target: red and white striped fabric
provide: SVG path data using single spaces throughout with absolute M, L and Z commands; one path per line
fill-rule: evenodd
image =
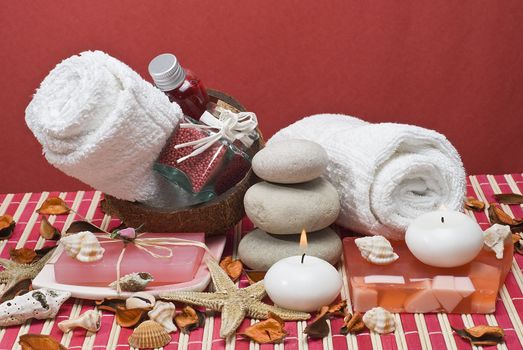
M 511 271 L 499 295 L 496 313 L 492 315 L 396 314 L 397 326 L 396 333 L 380 336 L 366 332 L 356 336 L 338 334 L 343 322 L 340 318 L 330 321 L 332 333 L 322 340 L 308 340 L 303 332 L 307 322 L 286 322 L 286 328 L 289 334 L 284 343 L 275 345 L 259 345 L 237 337 L 227 342 L 219 337 L 220 317 L 208 317 L 204 327 L 186 335 L 177 332 L 173 334 L 172 342 L 163 349 L 246 349 L 308 350 L 381 349 L 471 349 L 469 344 L 452 333 L 451 326 L 461 328 L 482 324 L 499 325 L 506 331 L 506 343 L 498 346 L 499 349 L 523 349 L 523 324 L 521 318 L 523 314 L 523 256 L 516 254 Z M 103 214 L 98 207 L 102 196 L 100 192 L 81 192 L 51 193 L 0 194 L 0 215 L 7 213 L 12 215 L 17 223 L 15 234 L 7 241 L 0 241 L 0 257 L 9 258 L 9 249 L 22 247 L 39 248 L 46 243 L 38 234 L 39 218 L 35 211 L 49 196 L 60 196 L 76 211 L 104 227 L 114 226 L 117 220 Z M 32 320 L 21 326 L 0 328 L 0 350 L 19 349 L 18 338 L 21 334 L 32 333 L 49 334 L 70 349 L 130 349 L 127 340 L 133 330 L 117 326 L 113 314 L 104 311 L 100 332 L 93 334 L 78 330 L 65 335 L 57 328 L 57 322 L 94 308 L 94 302 L 71 299 L 63 305 L 55 320 Z M 468 194 L 487 202 L 494 201 L 492 195 L 496 193 L 523 193 L 523 174 L 507 175 L 481 175 L 469 177 Z M 235 255 L 242 234 L 249 231 L 251 224 L 245 221 L 229 233 L 225 255 Z M 50 220 L 57 228 L 67 227 L 75 218 L 73 213 L 68 216 L 51 216 Z M 503 206 L 504 211 L 516 217 L 523 217 L 523 205 Z M 476 213 L 467 213 L 475 217 L 484 230 L 489 226 L 486 212 Z M 241 326 L 240 331 L 256 321 L 246 319 Z M 346 286 L 342 292 L 342 298 L 349 298 Z M 345 271 L 340 268 L 340 272 L 346 281 Z M 247 282 L 244 278 L 239 285 L 246 286 Z

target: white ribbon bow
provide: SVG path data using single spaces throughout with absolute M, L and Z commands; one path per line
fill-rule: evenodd
M 252 112 L 242 112 L 236 113 L 229 110 L 217 107 L 220 114 L 218 119 L 212 114 L 205 110 L 200 119 L 203 124 L 184 123 L 180 124 L 180 128 L 207 129 L 212 129 L 217 131 L 206 137 L 197 140 L 175 145 L 175 149 L 193 146 L 194 150 L 188 155 L 178 159 L 176 163 L 181 163 L 187 159 L 198 155 L 202 153 L 223 137 L 232 143 L 237 140 L 247 147 L 251 146 L 256 138 L 253 137 L 258 124 L 256 115 Z

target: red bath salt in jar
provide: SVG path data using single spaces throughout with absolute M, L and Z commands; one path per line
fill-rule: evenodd
M 176 102 L 181 108 L 184 114 L 194 119 L 198 120 L 206 109 L 209 103 L 209 98 L 202 82 L 191 70 L 182 67 L 176 57 L 173 54 L 167 53 L 155 57 L 150 63 L 148 67 L 149 72 L 156 86 L 166 94 L 171 102 Z
M 162 151 L 154 166 L 155 170 L 170 181 L 176 187 L 193 195 L 193 201 L 187 205 L 192 205 L 208 201 L 231 188 L 245 176 L 251 165 L 249 157 L 243 152 L 215 133 L 204 129 L 183 127 L 189 124 L 199 124 L 187 117 L 178 127 Z

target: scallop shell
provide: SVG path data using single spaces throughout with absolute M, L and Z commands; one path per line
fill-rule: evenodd
M 58 291 L 47 289 L 40 289 L 31 291 L 0 304 L 0 326 L 18 325 L 23 324 L 26 320 L 34 318 L 37 319 L 45 319 L 54 318 L 58 312 L 62 304 L 71 296 L 71 292 Z
M 171 302 L 157 301 L 152 311 L 147 312 L 150 319 L 158 323 L 163 326 L 166 331 L 170 333 L 177 331 L 177 328 L 173 321 L 175 314 L 175 309 L 176 311 L 175 305 Z
M 78 317 L 62 321 L 57 324 L 59 328 L 62 332 L 66 333 L 70 332 L 73 328 L 81 328 L 85 329 L 90 332 L 97 332 L 100 328 L 100 312 L 96 310 L 89 310 L 84 313 Z
M 385 237 L 381 236 L 370 236 L 355 239 L 355 243 L 360 251 L 363 258 L 370 262 L 374 264 L 381 265 L 386 265 L 391 263 L 398 259 L 399 257 L 394 251 L 389 241 Z
M 82 262 L 93 262 L 102 259 L 105 249 L 102 248 L 96 236 L 91 231 L 83 231 L 61 238 L 59 241 L 68 255 Z
M 154 305 L 155 307 L 155 302 L 156 300 L 154 296 L 148 293 L 144 292 L 137 292 L 132 295 L 127 299 L 126 300 L 126 308 L 128 309 L 143 308 L 153 308 Z
M 506 225 L 495 224 L 491 226 L 491 227 L 484 231 L 484 244 L 493 251 L 495 252 L 497 259 L 502 259 L 504 252 L 504 242 L 505 240 L 511 232 L 510 226 Z
M 381 307 L 376 307 L 364 313 L 363 320 L 364 324 L 372 331 L 382 334 L 390 333 L 395 331 L 395 319 L 393 314 Z
M 144 290 L 149 282 L 153 281 L 153 277 L 150 273 L 146 272 L 137 272 L 128 274 L 120 278 L 120 284 L 122 291 L 136 292 Z M 109 285 L 111 288 L 116 289 L 117 285 L 116 280 Z
M 171 338 L 170 334 L 158 323 L 149 319 L 148 321 L 145 321 L 139 325 L 128 339 L 130 345 L 135 348 L 157 348 L 162 347 L 166 345 L 170 342 Z

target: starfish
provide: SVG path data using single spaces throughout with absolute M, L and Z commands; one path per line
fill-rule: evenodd
M 185 292 L 179 291 L 167 292 L 160 294 L 160 298 L 205 307 L 212 310 L 221 312 L 221 322 L 220 337 L 227 338 L 233 334 L 246 316 L 258 319 L 267 319 L 270 311 L 284 320 L 306 320 L 310 318 L 310 314 L 286 309 L 276 306 L 267 305 L 261 301 L 267 295 L 262 280 L 246 288 L 238 288 L 214 259 L 210 258 L 206 260 L 216 291 L 215 293 L 201 292 Z
M 54 249 L 49 250 L 45 255 L 36 262 L 29 264 L 22 264 L 15 262 L 11 260 L 0 258 L 0 266 L 4 267 L 4 270 L 0 272 L 0 284 L 6 284 L 3 290 L 0 294 L 0 298 L 3 294 L 20 281 L 28 279 L 34 279 L 44 266 L 51 257 L 53 255 Z

